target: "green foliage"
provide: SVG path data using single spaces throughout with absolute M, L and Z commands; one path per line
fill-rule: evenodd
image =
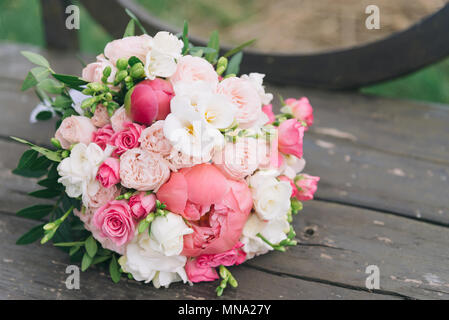
M 44 224 L 40 224 L 40 225 L 34 227 L 21 236 L 16 242 L 17 245 L 24 245 L 29 244 L 34 242 L 40 238 L 44 235 L 44 231 L 43 228 Z
M 116 259 L 115 255 L 113 253 L 109 266 L 109 272 L 114 283 L 118 283 L 120 280 L 121 274 L 119 266 Z
M 226 75 L 230 75 L 232 74 L 236 75 L 239 73 L 240 67 L 241 62 L 243 57 L 243 53 L 241 52 L 239 52 L 233 56 L 230 60 L 226 71 Z
M 216 62 L 218 56 L 219 48 L 220 50 L 219 44 L 220 46 L 219 39 L 219 35 L 217 30 L 214 30 L 211 35 L 208 43 L 208 47 L 213 49 L 216 51 L 205 54 L 205 58 L 206 60 L 213 64 Z
M 135 34 L 135 21 L 132 19 L 131 19 L 128 24 L 126 28 L 124 33 L 123 38 L 136 35 Z

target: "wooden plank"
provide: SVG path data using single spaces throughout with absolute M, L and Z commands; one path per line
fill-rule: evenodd
M 308 96 L 314 108 L 314 116 L 315 122 L 310 131 L 325 136 L 336 138 L 350 142 L 359 148 L 368 148 L 399 155 L 421 159 L 439 163 L 449 164 L 449 111 L 449 106 L 425 102 L 394 99 L 363 95 L 349 92 L 334 92 L 288 87 L 270 87 L 270 92 L 278 93 L 285 98 L 294 97 Z
M 80 274 L 80 290 L 70 290 L 66 288 L 65 282 L 68 275 L 65 271 L 70 262 L 67 254 L 49 245 L 42 246 L 38 244 L 34 244 L 27 246 L 18 246 L 14 244 L 17 237 L 36 223 L 20 218 L 0 214 L 0 249 L 2 256 L 0 263 L 0 299 L 133 299 L 193 299 L 200 300 L 217 298 L 214 290 L 218 282 L 197 284 L 192 287 L 178 283 L 174 284 L 168 289 L 162 289 L 156 290 L 153 286 L 125 279 L 118 284 L 114 284 L 102 269 L 95 267 Z M 380 294 L 376 294 L 288 277 L 275 275 L 243 266 L 232 268 L 233 275 L 239 280 L 238 290 L 228 289 L 221 299 L 394 299 L 398 297 Z
M 305 203 L 304 210 L 294 221 L 297 237 L 301 244 L 292 248 L 285 253 L 273 252 L 254 259 L 248 263 L 263 270 L 300 278 L 318 280 L 328 283 L 341 283 L 364 289 L 368 274 L 365 273 L 367 265 L 378 265 L 380 272 L 380 292 L 388 292 L 419 299 L 449 299 L 449 272 L 447 266 L 449 259 L 447 247 L 449 240 L 449 233 L 447 228 L 372 211 L 318 201 Z

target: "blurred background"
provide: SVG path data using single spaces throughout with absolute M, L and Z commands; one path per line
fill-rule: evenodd
M 330 50 L 358 45 L 385 37 L 393 33 L 407 28 L 442 7 L 448 0 L 379 0 L 373 1 L 355 0 L 209 0 L 136 0 L 154 15 L 180 28 L 186 19 L 189 23 L 190 33 L 207 39 L 211 30 L 219 30 L 222 43 L 238 44 L 253 38 L 258 38 L 254 48 L 264 52 L 309 53 Z M 433 65 L 401 78 L 360 89 L 364 93 L 392 97 L 444 103 L 449 105 L 449 58 Z M 38 0 L 0 0 L 0 42 L 26 43 L 42 47 L 45 46 L 40 4 Z M 112 38 L 89 15 L 81 6 L 81 27 L 79 31 L 79 39 L 82 52 L 95 55 L 102 51 L 105 45 Z M 365 26 L 365 7 L 370 4 L 376 4 L 380 10 L 380 29 L 368 30 Z

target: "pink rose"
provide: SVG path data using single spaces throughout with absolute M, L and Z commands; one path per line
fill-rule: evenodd
M 290 154 L 295 156 L 298 158 L 302 158 L 303 152 L 303 140 L 304 132 L 305 128 L 295 119 L 290 119 L 283 122 L 279 125 L 278 130 L 279 138 L 278 136 L 279 151 L 285 154 Z
M 115 111 L 113 115 L 110 119 L 112 127 L 115 132 L 119 132 L 125 129 L 125 124 L 133 121 L 127 116 L 126 111 L 124 107 L 121 107 Z
M 217 267 L 221 265 L 228 266 L 238 265 L 244 262 L 246 258 L 246 254 L 241 247 L 245 246 L 241 242 L 237 242 L 233 248 L 227 251 L 221 253 L 213 254 L 204 254 L 197 257 L 197 265 L 202 266 Z
M 123 130 L 114 134 L 111 138 L 111 142 L 116 148 L 114 151 L 115 154 L 119 155 L 123 154 L 127 150 L 135 148 L 139 146 L 139 140 L 143 127 L 137 124 L 133 123 L 126 123 Z
M 170 175 L 170 171 L 166 162 L 159 154 L 149 152 L 139 148 L 135 148 L 127 151 L 120 156 L 120 172 L 121 184 L 125 187 L 135 189 L 139 191 L 143 191 L 158 190 L 161 185 L 167 181 Z
M 298 188 L 298 192 L 296 196 L 297 200 L 303 201 L 312 200 L 317 189 L 317 184 L 320 179 L 320 177 L 308 175 L 309 174 L 299 174 L 295 179 L 295 183 Z
M 108 82 L 113 82 L 117 71 L 116 67 L 108 60 L 107 60 L 102 53 L 101 55 L 97 56 L 97 61 L 89 64 L 82 70 L 82 78 L 89 82 L 93 82 L 102 83 L 103 71 L 107 66 L 111 67 L 111 73 L 108 78 Z
M 133 196 L 129 199 L 129 203 L 133 217 L 137 220 L 139 220 L 146 217 L 147 214 L 154 211 L 156 204 L 156 197 L 153 193 L 148 195 L 144 192 L 140 192 L 139 194 Z
M 55 134 L 55 138 L 59 140 L 63 149 L 69 149 L 72 144 L 83 143 L 87 145 L 91 142 L 93 133 L 95 132 L 96 128 L 91 122 L 89 118 L 82 116 L 74 116 L 74 115 L 64 119 Z
M 108 144 L 111 144 L 111 139 L 114 134 L 114 132 L 111 125 L 107 125 L 101 128 L 100 128 L 92 134 L 92 142 L 96 143 L 98 145 L 104 150 Z
M 269 120 L 266 124 L 270 124 L 274 122 L 276 120 L 275 117 L 275 116 L 272 110 L 272 104 L 270 104 L 262 107 L 262 111 L 266 114 Z
M 248 128 L 255 124 L 259 119 L 262 112 L 262 105 L 260 97 L 257 91 L 251 83 L 240 78 L 235 77 L 231 77 L 225 79 L 218 84 L 217 91 L 220 94 L 227 96 L 237 108 L 236 120 L 237 120 L 241 128 Z
M 147 53 L 151 50 L 152 39 L 149 35 L 144 34 L 139 36 L 132 36 L 112 41 L 107 44 L 104 50 L 105 56 L 115 65 L 118 59 L 122 58 L 128 60 L 130 57 L 135 56 L 145 63 Z
M 313 117 L 313 109 L 309 101 L 306 97 L 301 97 L 303 98 L 297 99 L 299 100 L 291 98 L 285 100 L 285 104 L 290 108 L 293 115 L 297 120 L 304 121 L 307 125 L 306 129 L 307 131 L 308 127 L 312 126 L 314 118 Z
M 228 179 L 212 164 L 202 164 L 189 168 L 185 168 L 171 174 L 170 180 L 160 188 L 156 195 L 159 200 L 167 205 L 167 209 L 182 216 L 189 221 L 194 233 L 184 236 L 184 247 L 182 255 L 189 256 L 197 256 L 203 254 L 216 254 L 232 249 L 239 239 L 253 204 L 250 190 L 245 182 Z
M 197 81 L 203 81 L 213 86 L 218 83 L 218 76 L 214 68 L 209 62 L 202 58 L 188 55 L 182 57 L 178 60 L 176 72 L 172 76 L 169 81 L 174 85 L 179 82 L 184 82 L 189 83 Z
M 116 197 L 120 195 L 120 190 L 116 186 L 112 186 L 109 188 L 104 187 L 99 183 L 97 181 L 93 181 L 87 185 L 87 187 L 82 196 L 83 203 L 87 208 L 96 209 L 106 204 L 110 201 L 115 199 Z
M 96 107 L 94 114 L 91 119 L 92 123 L 97 127 L 103 127 L 109 124 L 110 120 L 108 112 L 106 107 L 99 103 Z
M 292 192 L 291 197 L 296 197 L 298 193 L 298 189 L 293 180 L 289 178 L 288 177 L 283 175 L 284 176 L 279 176 L 278 179 L 282 181 L 286 181 L 289 182 L 292 188 Z
M 96 210 L 93 217 L 93 222 L 96 228 L 98 228 L 101 236 L 109 239 L 118 246 L 122 246 L 130 241 L 134 237 L 135 223 L 132 216 L 131 210 L 126 201 L 122 200 L 113 200 Z
M 196 259 L 189 259 L 186 264 L 185 266 L 185 270 L 188 278 L 190 282 L 196 283 L 206 281 L 213 281 L 219 279 L 219 277 L 215 269 L 208 266 L 199 265 Z
M 143 130 L 140 136 L 139 143 L 140 141 L 141 148 L 151 152 L 159 153 L 163 156 L 168 156 L 172 150 L 172 146 L 170 142 L 165 137 L 163 130 L 164 120 L 160 120 Z
M 97 172 L 96 179 L 100 182 L 103 187 L 108 188 L 115 185 L 120 182 L 120 163 L 118 159 L 110 157 L 105 160 L 99 167 Z
M 220 152 L 215 154 L 213 158 L 213 162 L 222 173 L 229 178 L 237 180 L 241 180 L 250 175 L 257 169 L 259 164 L 258 153 L 258 140 L 251 138 L 239 138 L 236 143 L 228 142 Z

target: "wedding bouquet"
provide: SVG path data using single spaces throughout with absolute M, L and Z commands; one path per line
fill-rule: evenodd
M 155 287 L 167 287 L 173 282 L 194 283 L 222 279 L 216 291 L 219 296 L 228 285 L 236 288 L 237 282 L 227 267 L 241 264 L 254 257 L 272 250 L 285 251 L 288 246 L 296 245 L 295 233 L 291 225 L 292 216 L 302 209 L 301 201 L 312 199 L 317 187 L 318 177 L 300 173 L 304 167 L 303 150 L 303 135 L 313 123 L 313 110 L 307 98 L 281 100 L 282 108 L 279 116 L 272 113 L 272 94 L 265 92 L 263 74 L 253 73 L 237 76 L 242 55 L 241 49 L 253 42 L 248 42 L 220 56 L 218 34 L 214 31 L 206 48 L 189 44 L 187 23 L 179 36 L 164 31 L 149 37 L 136 18 L 132 17 L 123 38 L 108 43 L 96 61 L 85 66 L 80 77 L 54 73 L 45 57 L 31 52 L 22 52 L 35 65 L 26 78 L 22 89 L 34 88 L 42 102 L 32 113 L 31 121 L 60 117 L 50 147 L 41 147 L 19 138 L 11 137 L 32 147 L 23 154 L 14 173 L 28 177 L 41 178 L 37 184 L 45 188 L 29 194 L 35 197 L 57 200 L 54 204 L 43 203 L 19 211 L 17 215 L 48 222 L 37 226 L 21 237 L 16 243 L 25 244 L 41 239 L 41 244 L 49 241 L 69 253 L 73 261 L 81 261 L 82 271 L 95 264 L 108 264 L 112 281 L 118 282 L 123 272 L 136 281 L 152 282 Z M 134 36 L 135 24 L 141 27 L 143 35 Z

